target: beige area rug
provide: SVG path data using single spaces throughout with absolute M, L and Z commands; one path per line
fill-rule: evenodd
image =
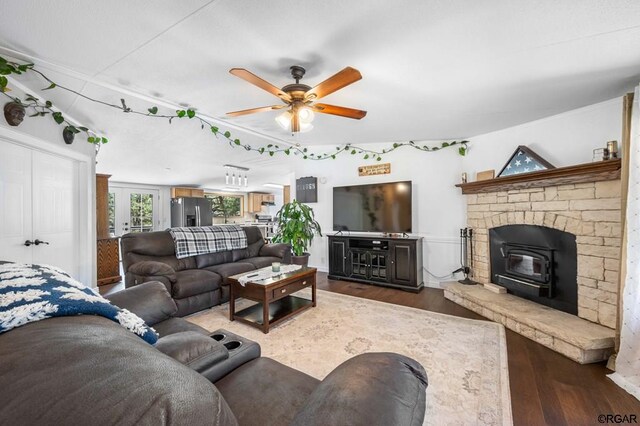
M 319 379 L 323 378 L 338 365 L 353 356 L 366 352 L 397 352 L 415 359 L 423 365 L 428 375 L 426 425 L 512 425 L 505 332 L 503 326 L 493 322 L 473 320 L 318 290 L 318 305 L 273 328 L 266 335 L 257 329 L 236 321 L 228 321 L 228 303 L 194 315 L 186 319 L 211 331 L 224 328 L 261 344 L 262 354 Z M 246 300 L 239 300 L 236 307 L 241 309 L 254 303 Z M 311 296 L 300 292 L 295 295 Z

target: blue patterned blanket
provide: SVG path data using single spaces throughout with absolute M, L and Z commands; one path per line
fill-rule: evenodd
M 238 225 L 213 225 L 215 226 L 195 227 L 181 227 L 171 228 L 168 230 L 174 240 L 176 257 L 178 259 L 204 254 L 247 248 L 248 245 L 246 233 L 242 227 Z
M 71 278 L 67 273 L 55 267 L 44 265 L 8 263 L 0 265 L 0 334 L 23 325 L 56 316 L 99 315 L 118 323 L 151 344 L 155 343 L 158 337 L 154 330 L 146 325 L 144 321 L 133 313 L 115 306 L 92 289 Z

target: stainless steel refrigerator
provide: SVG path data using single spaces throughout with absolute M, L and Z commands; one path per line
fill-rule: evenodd
M 213 221 L 211 201 L 206 198 L 184 197 L 171 199 L 171 227 L 211 226 Z

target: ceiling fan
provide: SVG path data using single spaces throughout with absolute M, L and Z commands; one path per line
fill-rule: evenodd
M 284 113 L 278 116 L 276 120 L 282 127 L 294 133 L 309 130 L 313 127 L 311 123 L 314 117 L 314 112 L 335 115 L 355 119 L 360 119 L 366 116 L 366 111 L 314 102 L 363 78 L 359 71 L 351 67 L 347 67 L 319 84 L 313 88 L 300 82 L 306 71 L 302 66 L 290 66 L 291 74 L 296 82 L 279 88 L 243 68 L 233 68 L 228 72 L 278 97 L 283 101 L 285 105 L 275 105 L 231 112 L 226 114 L 232 116 L 238 116 L 267 111 L 285 109 Z

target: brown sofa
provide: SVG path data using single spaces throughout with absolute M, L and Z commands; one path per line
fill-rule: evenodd
M 255 353 L 251 359 L 225 372 L 223 377 L 209 381 L 198 369 L 215 367 L 216 359 L 224 359 L 226 348 L 210 337 L 208 331 L 175 316 L 179 309 L 161 283 L 146 283 L 110 296 L 112 303 L 136 313 L 157 330 L 161 337 L 154 347 L 107 318 L 88 315 L 46 319 L 19 327 L 0 335 L 0 387 L 3 397 L 0 406 L 0 424 L 23 425 L 157 425 L 161 424 L 197 426 L 204 425 L 400 425 L 417 426 L 424 423 L 426 376 L 421 364 L 400 354 L 372 353 L 359 355 L 340 365 L 322 381 Z M 204 365 L 208 353 L 211 365 Z
M 132 233 L 122 236 L 121 241 L 123 267 L 125 274 L 125 287 L 131 287 L 148 281 L 160 281 L 165 285 L 178 307 L 178 316 L 184 316 L 226 302 L 229 297 L 227 277 L 268 266 L 273 262 L 290 263 L 291 251 L 289 244 L 274 244 L 266 245 L 258 227 L 244 227 L 248 244 L 246 249 L 199 255 L 181 259 L 176 259 L 174 241 L 168 231 L 144 233 Z

